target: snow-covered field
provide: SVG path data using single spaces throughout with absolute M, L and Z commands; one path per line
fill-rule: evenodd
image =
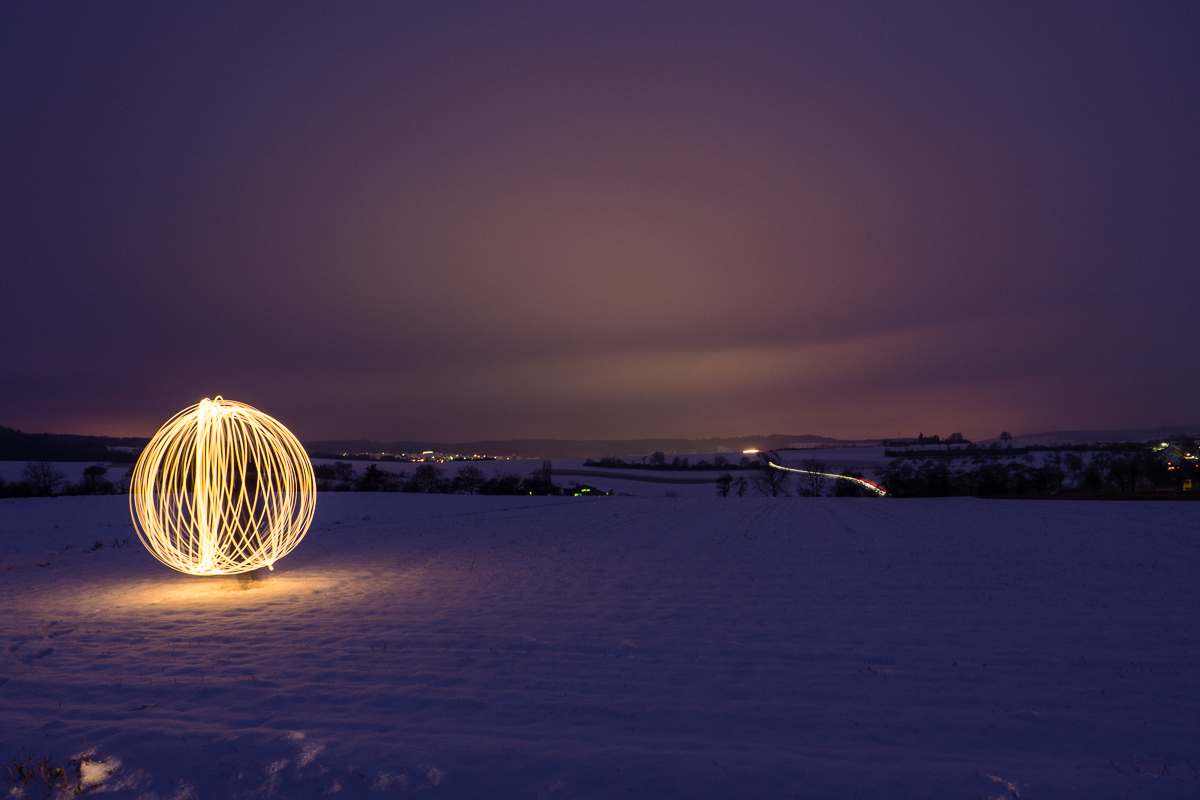
M 554 498 L 325 493 L 308 538 L 263 581 L 188 578 L 155 562 L 132 533 L 124 496 L 0 500 L 0 759 L 53 756 L 58 762 L 94 747 L 89 779 L 114 798 L 368 797 L 539 798 L 849 798 L 1168 798 L 1200 797 L 1200 503 L 680 497 Z

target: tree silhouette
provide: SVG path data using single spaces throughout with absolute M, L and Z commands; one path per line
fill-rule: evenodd
M 485 473 L 479 468 L 473 465 L 468 465 L 459 469 L 453 481 L 453 491 L 464 491 L 468 494 L 473 495 L 480 491 L 487 481 Z
M 417 467 L 412 478 L 407 485 L 416 491 L 431 493 L 444 491 L 442 473 L 441 468 L 433 464 L 426 463 Z
M 22 472 L 22 479 L 29 487 L 32 495 L 42 497 L 49 497 L 56 493 L 65 481 L 65 475 L 51 463 L 46 461 L 27 462 Z
M 824 475 L 814 473 L 827 473 L 828 465 L 823 461 L 814 458 L 801 461 L 801 469 L 814 474 L 807 474 L 799 476 L 801 496 L 814 497 L 822 496 L 828 480 Z
M 751 485 L 761 494 L 768 497 L 789 496 L 788 489 L 790 485 L 790 474 L 784 470 L 774 468 L 762 463 L 750 476 Z

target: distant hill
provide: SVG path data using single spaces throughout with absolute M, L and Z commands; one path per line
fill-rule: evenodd
M 458 442 L 351 440 L 322 440 L 303 443 L 307 453 L 339 457 L 343 454 L 435 452 L 535 458 L 630 457 L 649 455 L 659 450 L 671 456 L 723 452 L 738 452 L 751 448 L 778 450 L 794 445 L 837 444 L 843 440 L 815 435 L 771 434 L 767 435 L 703 439 L 659 438 L 612 440 L 531 439 Z M 149 442 L 148 438 L 94 436 L 50 433 L 32 434 L 0 425 L 0 461 L 133 461 L 137 452 Z M 1139 429 L 1054 431 L 1015 435 L 1012 440 L 1019 442 L 1045 441 L 1051 442 L 1144 441 L 1160 437 L 1200 434 L 1200 423 L 1189 425 Z M 110 448 L 131 448 L 134 452 L 115 451 Z
M 566 440 L 561 439 L 497 440 L 451 443 L 412 441 L 383 442 L 368 440 L 329 440 L 306 442 L 304 446 L 310 455 L 323 454 L 333 455 L 363 453 L 419 453 L 423 451 L 446 453 L 510 456 L 521 458 L 564 458 L 649 455 L 657 451 L 672 455 L 724 452 L 738 452 L 749 448 L 778 449 L 794 444 L 835 443 L 836 439 L 812 435 L 775 435 L 703 439 Z
M 1200 434 L 1200 423 L 1190 425 L 1176 426 L 1161 426 L 1157 428 L 1105 430 L 1084 430 L 1060 431 L 1015 435 L 1013 441 L 1089 442 L 1106 441 L 1145 441 L 1166 436 L 1187 435 L 1194 436 Z
M 36 461 L 40 460 L 66 462 L 83 461 L 98 462 L 133 461 L 137 453 L 122 451 L 110 451 L 108 447 L 120 447 L 140 449 L 149 442 L 147 438 L 90 436 L 66 434 L 29 434 L 18 430 L 0 426 L 0 461 Z

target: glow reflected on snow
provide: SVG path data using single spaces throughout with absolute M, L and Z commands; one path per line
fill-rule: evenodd
M 174 580 L 137 587 L 126 594 L 125 600 L 136 605 L 167 605 L 217 602 L 224 603 L 245 599 L 257 602 L 267 599 L 324 592 L 344 584 L 350 577 L 325 574 L 290 573 L 274 575 L 267 579 L 253 580 L 237 577 L 217 576 L 200 580 Z
M 358 594 L 363 581 L 378 580 L 379 576 L 360 569 L 274 571 L 257 580 L 257 575 L 181 577 L 174 576 L 126 583 L 114 581 L 103 587 L 93 597 L 80 599 L 94 604 L 126 607 L 216 605 L 258 605 L 266 601 Z M 419 580 L 402 571 L 388 573 L 388 586 L 402 590 Z

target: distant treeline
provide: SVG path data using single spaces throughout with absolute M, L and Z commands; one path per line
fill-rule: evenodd
M 356 453 L 352 452 L 337 453 L 327 452 L 308 452 L 309 459 L 316 459 L 358 461 L 373 461 L 395 463 L 421 463 L 422 459 L 416 459 L 403 456 L 387 454 L 379 455 L 367 452 Z M 495 456 L 456 456 L 450 460 L 456 462 L 479 461 L 493 461 L 497 460 Z
M 767 497 L 822 497 L 826 496 L 843 497 L 876 498 L 878 494 L 859 483 L 866 478 L 861 471 L 847 467 L 837 476 L 829 472 L 830 468 L 824 461 L 810 457 L 800 462 L 800 469 L 805 470 L 803 474 L 769 467 L 761 462 L 754 462 L 747 466 L 748 472 L 735 478 L 730 472 L 723 473 L 716 482 L 716 492 L 721 497 L 755 495 Z
M 1150 440 L 1165 441 L 1177 437 L 1195 438 L 1200 429 L 1200 422 L 1187 425 L 1175 426 L 1164 425 L 1157 428 L 1128 429 L 1056 431 L 1022 434 L 1011 437 L 1016 440 L 1079 442 L 1124 441 L 1133 441 Z
M 525 477 L 512 473 L 497 471 L 490 475 L 474 465 L 466 465 L 450 475 L 437 464 L 423 463 L 411 473 L 382 470 L 373 464 L 360 474 L 348 461 L 313 466 L 318 491 L 414 492 L 506 495 L 525 494 L 550 494 L 555 487 L 544 469 Z M 130 469 L 123 469 L 115 481 L 109 467 L 99 464 L 86 468 L 79 484 L 67 481 L 63 472 L 50 462 L 37 461 L 26 464 L 19 481 L 0 481 L 0 498 L 19 497 L 47 497 L 65 495 L 125 494 L 129 491 Z
M 438 464 L 423 463 L 411 473 L 384 470 L 373 464 L 359 474 L 349 462 L 340 461 L 333 464 L 314 465 L 314 472 L 318 482 L 317 491 L 395 492 L 498 495 L 549 494 L 554 487 L 547 470 L 539 470 L 528 477 L 497 470 L 489 476 L 483 469 L 470 464 L 459 468 L 451 476 Z
M 1053 452 L 1038 466 L 1030 455 L 1019 461 L 1004 463 L 983 461 L 958 467 L 946 459 L 894 460 L 880 473 L 878 482 L 894 497 L 1010 496 L 1161 492 L 1183 490 L 1184 480 L 1200 487 L 1200 466 L 1193 459 L 1172 464 L 1150 449 L 1136 452 L 1101 451 L 1086 459 L 1079 451 Z M 464 465 L 451 474 L 437 464 L 423 463 L 411 473 L 386 471 L 373 464 L 360 474 L 348 461 L 314 466 L 318 491 L 412 492 L 504 495 L 561 493 L 551 480 L 548 465 L 526 477 L 496 469 L 491 475 L 473 464 Z M 744 466 L 747 475 L 736 477 L 725 471 L 716 482 L 716 492 L 722 496 L 754 494 L 765 496 L 873 496 L 857 483 L 829 478 L 825 462 L 809 458 L 800 467 L 811 472 L 803 475 L 765 468 L 757 462 Z M 19 481 L 0 480 L 0 498 L 128 493 L 130 469 L 113 470 L 101 463 L 85 469 L 81 482 L 71 484 L 54 464 L 40 461 L 27 463 Z M 862 472 L 845 468 L 842 477 L 863 479 Z
M 880 474 L 880 483 L 895 497 L 989 496 L 1016 495 L 1054 495 L 1072 493 L 1100 494 L 1104 493 L 1183 490 L 1184 480 L 1192 480 L 1195 487 L 1200 479 L 1200 468 L 1193 462 L 1172 465 L 1155 452 L 1144 449 L 1134 452 L 1111 450 L 1096 452 L 1089 460 L 1074 450 L 1052 452 L 1039 467 L 1028 453 L 1023 460 L 1005 463 L 976 460 L 973 464 L 957 467 L 946 458 L 927 458 L 918 462 L 907 459 L 895 459 Z
M 524 478 L 514 473 L 496 471 L 490 476 L 477 466 L 463 466 L 450 476 L 435 464 L 421 464 L 411 475 L 405 472 L 393 473 L 372 465 L 359 474 L 348 461 L 314 467 L 320 491 L 371 491 L 479 494 L 483 495 L 550 494 L 563 493 L 552 482 L 549 462 L 544 462 L 543 468 Z M 760 462 L 747 462 L 737 467 L 726 465 L 725 469 L 745 469 L 746 473 L 735 478 L 730 472 L 723 472 L 715 482 L 716 493 L 722 497 L 754 495 L 776 497 L 797 495 L 811 497 L 828 495 L 844 497 L 875 497 L 873 493 L 854 481 L 841 481 L 822 474 L 827 468 L 824 462 L 812 459 L 801 462 L 805 469 L 814 470 L 814 474 L 802 475 L 766 468 Z M 845 478 L 863 479 L 862 473 L 852 468 L 841 472 Z M 675 496 L 675 491 L 667 490 L 666 495 Z
M 522 459 L 547 458 L 552 459 L 641 455 L 660 451 L 670 454 L 686 454 L 742 451 L 749 448 L 772 450 L 784 448 L 793 443 L 836 443 L 836 439 L 812 435 L 774 435 L 703 439 L 570 440 L 496 440 L 450 443 L 408 441 L 386 442 L 363 440 L 328 440 L 303 443 L 311 457 L 322 457 L 315 453 L 335 453 L 334 457 L 347 458 L 344 453 L 420 453 L 426 451 L 441 453 L 482 454 L 513 457 Z
M 67 434 L 30 434 L 17 430 L 0 426 L 0 460 L 11 461 L 106 462 L 133 463 L 138 453 L 121 450 L 109 450 L 109 447 L 127 447 L 139 450 L 148 443 L 148 439 L 73 435 Z
M 664 452 L 658 451 L 649 456 L 642 457 L 641 461 L 625 461 L 616 457 L 606 457 L 596 460 L 590 458 L 585 461 L 583 466 L 593 467 L 658 470 L 734 470 L 755 468 L 750 458 L 743 455 L 738 464 L 734 464 L 723 456 L 717 455 L 711 463 L 705 459 L 691 465 L 688 458 L 676 456 L 669 463 Z
M 1027 445 L 1018 447 L 1002 446 L 996 441 L 987 446 L 968 444 L 964 447 L 950 447 L 944 450 L 908 449 L 885 449 L 884 454 L 886 458 L 903 459 L 955 459 L 959 458 L 982 459 L 998 459 L 1022 456 L 1034 452 L 1076 453 L 1095 452 L 1124 453 L 1150 450 L 1154 446 L 1154 442 L 1125 442 L 1097 444 Z
M 49 497 L 59 495 L 123 494 L 128 492 L 129 475 L 133 468 L 124 469 L 115 481 L 109 478 L 110 468 L 102 463 L 85 468 L 82 480 L 78 483 L 69 482 L 62 471 L 48 461 L 32 461 L 24 466 L 21 479 L 14 481 L 6 481 L 0 477 L 0 498 L 25 497 Z

